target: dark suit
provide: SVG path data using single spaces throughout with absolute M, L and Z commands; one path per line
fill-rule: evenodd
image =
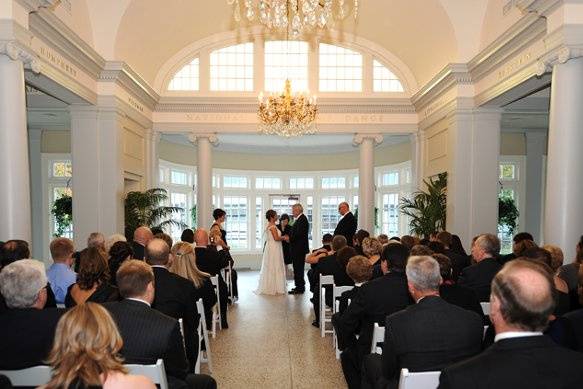
M 536 389 L 559 388 L 583 388 L 583 354 L 578 353 L 561 347 L 545 336 L 531 336 L 527 337 L 500 340 L 480 354 L 474 357 L 446 368 L 441 372 L 439 389 L 491 389 L 508 389 L 523 388 Z
M 445 284 L 445 283 L 440 286 L 439 293 L 442 298 L 449 303 L 477 313 L 481 317 L 483 317 L 483 311 L 476 294 L 473 290 L 456 284 Z
M 404 309 L 413 302 L 408 292 L 406 274 L 402 271 L 391 271 L 383 276 L 363 284 L 353 298 L 351 303 L 343 313 L 333 315 L 332 322 L 336 331 L 339 349 L 344 351 L 341 355 L 342 368 L 349 388 L 359 388 L 361 383 L 360 369 L 363 357 L 370 352 L 374 323 L 384 323 L 386 316 Z M 359 334 L 358 341 L 355 337 Z
M 353 237 L 356 232 L 357 226 L 357 221 L 355 217 L 351 212 L 347 212 L 338 223 L 334 231 L 333 236 L 340 235 L 345 237 L 349 246 L 353 246 Z
M 134 253 L 133 258 L 136 259 L 144 260 L 145 256 L 145 247 L 142 245 L 132 240 L 131 245 Z
M 407 368 L 412 371 L 433 371 L 440 370 L 448 365 L 478 354 L 481 350 L 483 323 L 481 317 L 474 313 L 449 303 L 437 296 L 427 296 L 414 305 L 408 307 L 387 317 L 385 328 L 385 335 L 382 355 L 372 354 L 365 357 L 363 377 L 366 383 L 363 387 L 383 387 L 389 385 L 395 388 L 402 368 Z
M 208 328 L 210 328 L 212 321 L 212 309 L 217 302 L 217 297 L 215 292 L 211 280 L 208 278 L 206 278 L 200 288 L 195 288 L 196 299 L 202 299 L 203 304 L 205 312 L 206 323 Z
M 350 286 L 355 284 L 346 273 L 345 269 L 343 269 L 337 259 L 336 253 L 333 254 L 325 257 L 320 260 L 315 267 L 314 272 L 314 279 L 316 283 L 319 283 L 319 279 L 320 275 L 332 275 L 334 278 L 334 286 Z M 321 290 L 321 286 L 313 290 L 313 305 L 316 318 L 316 322 L 319 322 L 319 303 Z M 325 302 L 327 306 L 332 307 L 333 305 L 333 286 L 325 286 Z
M 199 341 L 197 329 L 198 327 L 200 316 L 197 311 L 196 303 L 197 297 L 196 291 L 192 282 L 180 276 L 170 272 L 164 267 L 153 266 L 155 281 L 155 296 L 152 307 L 156 310 L 175 319 L 183 319 L 184 334 L 187 356 L 190 363 L 190 369 L 193 371 L 198 355 L 198 345 Z
M 222 321 L 221 326 L 224 328 L 228 328 L 227 314 L 228 294 L 228 290 L 227 285 L 222 276 L 221 271 L 224 268 L 228 266 L 228 257 L 222 253 L 224 251 L 219 252 L 213 247 L 196 247 L 195 250 L 197 267 L 202 271 L 208 273 L 212 276 L 218 275 L 219 287 L 219 293 L 221 308 L 221 317 Z
M 475 291 L 478 298 L 481 302 L 489 301 L 491 287 L 491 283 L 494 277 L 503 266 L 494 258 L 487 258 L 479 262 L 464 269 L 460 274 L 458 284 L 469 288 Z
M 289 236 L 290 240 L 290 251 L 293 265 L 295 285 L 295 288 L 300 291 L 305 291 L 304 269 L 305 257 L 308 252 L 309 254 L 309 242 L 308 238 L 309 228 L 309 223 L 307 217 L 302 213 L 295 221 Z
M 53 308 L 40 310 L 32 308 L 25 309 L 8 309 L 0 315 L 0 355 L 0 369 L 19 369 L 44 364 L 44 363 L 52 346 L 56 327 L 59 320 L 66 310 Z
M 573 350 L 583 353 L 583 309 L 578 309 L 557 318 L 549 327 L 549 335 L 558 343 Z
M 457 281 L 459 276 L 463 269 L 471 265 L 471 262 L 469 257 L 465 255 L 462 255 L 450 249 L 446 249 L 444 253 L 450 260 L 452 268 L 452 277 L 454 281 Z
M 345 311 L 349 304 L 349 300 L 352 301 L 352 300 L 358 291 L 360 287 L 361 286 L 354 286 L 354 288 L 350 290 L 344 292 L 340 295 L 339 300 L 340 301 L 339 306 L 338 312 L 341 314 Z

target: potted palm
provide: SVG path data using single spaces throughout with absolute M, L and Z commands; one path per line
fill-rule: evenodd
M 54 201 L 50 211 L 54 215 L 56 224 L 56 230 L 54 234 L 55 237 L 59 237 L 63 236 L 65 232 L 69 229 L 72 224 L 72 198 L 69 194 L 64 194 Z

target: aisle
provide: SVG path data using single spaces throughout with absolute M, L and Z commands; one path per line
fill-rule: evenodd
M 321 338 L 319 331 L 311 325 L 312 317 L 309 300 L 311 293 L 293 296 L 257 296 L 252 291 L 256 286 L 258 271 L 240 271 L 239 276 L 240 300 L 229 311 L 229 329 L 221 331 L 215 340 L 210 340 L 213 360 L 213 376 L 217 381 L 219 389 L 242 388 L 280 389 L 293 388 L 346 388 L 339 361 L 335 359 L 331 335 Z

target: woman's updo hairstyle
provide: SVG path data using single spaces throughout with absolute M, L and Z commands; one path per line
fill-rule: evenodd
M 266 212 L 265 216 L 268 221 L 270 220 L 277 215 L 276 211 L 275 211 L 271 209 Z

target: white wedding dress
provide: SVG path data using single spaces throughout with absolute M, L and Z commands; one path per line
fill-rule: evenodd
M 281 241 L 276 241 L 269 228 L 265 231 L 266 239 L 266 244 L 263 253 L 262 264 L 259 279 L 258 287 L 256 291 L 257 294 L 273 295 L 280 294 L 286 294 L 287 292 L 286 269 L 283 254 L 282 245 Z M 278 228 L 274 227 L 278 235 L 278 236 L 282 236 Z

